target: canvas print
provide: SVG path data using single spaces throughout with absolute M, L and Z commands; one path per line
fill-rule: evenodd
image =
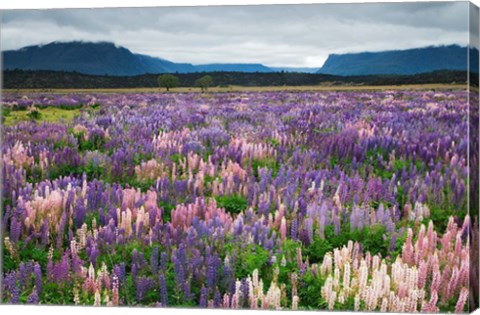
M 22 10 L 1 11 L 2 82 L 1 109 L 1 304 L 184 308 L 447 313 L 468 313 L 478 308 L 479 184 L 478 7 L 468 2 L 373 3 Z

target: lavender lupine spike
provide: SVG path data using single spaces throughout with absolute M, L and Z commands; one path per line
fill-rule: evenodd
M 153 274 L 157 273 L 158 269 L 158 247 L 154 247 L 154 248 L 152 251 L 151 257 L 150 260 L 151 269 Z
M 201 308 L 205 308 L 207 307 L 208 291 L 206 287 L 202 287 L 200 291 L 200 298 L 199 307 Z
M 166 307 L 168 304 L 168 294 L 165 276 L 163 273 L 160 276 L 159 282 L 160 284 L 160 300 L 163 307 Z
M 31 294 L 28 296 L 27 300 L 27 304 L 39 304 L 39 297 L 36 288 L 34 288 Z

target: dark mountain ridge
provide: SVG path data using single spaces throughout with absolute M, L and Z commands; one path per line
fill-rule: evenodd
M 381 75 L 391 74 L 408 75 L 428 72 L 440 70 L 467 70 L 468 48 L 456 45 L 450 45 L 446 46 L 433 46 L 421 48 L 376 52 L 371 52 L 340 54 L 330 54 L 323 67 L 317 72 L 322 74 L 343 75 Z M 478 67 L 478 59 L 475 65 L 471 65 L 473 68 Z
M 218 72 L 272 73 L 270 72 L 319 73 L 345 76 L 358 75 L 372 75 L 381 74 L 406 75 L 429 72 L 440 70 L 460 70 L 465 71 L 467 67 L 467 48 L 456 45 L 420 48 L 405 50 L 348 54 L 339 55 L 335 54 L 330 55 L 324 65 L 320 70 L 313 68 L 268 67 L 262 64 L 254 63 L 215 63 L 200 65 L 195 65 L 188 63 L 177 63 L 164 59 L 141 54 L 136 54 L 127 49 L 109 42 L 90 42 L 74 41 L 72 42 L 54 42 L 44 45 L 28 46 L 18 50 L 11 50 L 2 52 L 3 62 L 3 70 L 41 70 L 75 72 L 93 75 L 126 76 L 133 76 L 145 74 L 174 73 Z M 473 58 L 472 68 L 478 69 L 478 58 Z
M 220 71 L 243 72 L 275 72 L 274 70 L 261 64 L 223 63 L 216 63 L 201 65 L 195 65 L 188 63 L 177 63 L 163 59 L 141 54 L 136 54 L 125 48 L 109 42 L 89 42 L 76 41 L 72 42 L 54 42 L 44 45 L 29 46 L 16 50 L 3 51 L 3 70 L 45 70 L 75 72 L 94 75 L 103 75 L 126 76 L 139 75 L 149 73 L 187 73 Z

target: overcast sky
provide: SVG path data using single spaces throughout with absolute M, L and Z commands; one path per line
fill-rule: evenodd
M 321 67 L 329 53 L 339 53 L 401 49 L 446 44 L 466 45 L 468 41 L 468 2 L 463 2 L 438 3 L 394 3 L 243 6 L 201 7 L 170 7 L 148 8 L 25 10 L 2 11 L 1 34 L 2 50 L 17 49 L 29 45 L 44 44 L 54 41 L 111 41 L 134 52 L 163 58 L 176 62 L 186 62 L 197 64 L 219 62 L 260 63 L 271 66 Z

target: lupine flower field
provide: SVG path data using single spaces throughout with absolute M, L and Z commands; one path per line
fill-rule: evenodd
M 286 92 L 188 93 L 6 94 L 2 100 L 4 110 L 2 161 L 3 303 L 32 304 L 321 310 L 358 310 L 392 312 L 467 312 L 470 296 L 470 262 L 471 242 L 478 244 L 478 221 L 468 216 L 468 104 L 466 91 L 398 90 L 377 92 Z M 62 110 L 72 114 L 64 117 L 47 118 L 45 110 Z M 8 120 L 20 112 L 26 119 Z

